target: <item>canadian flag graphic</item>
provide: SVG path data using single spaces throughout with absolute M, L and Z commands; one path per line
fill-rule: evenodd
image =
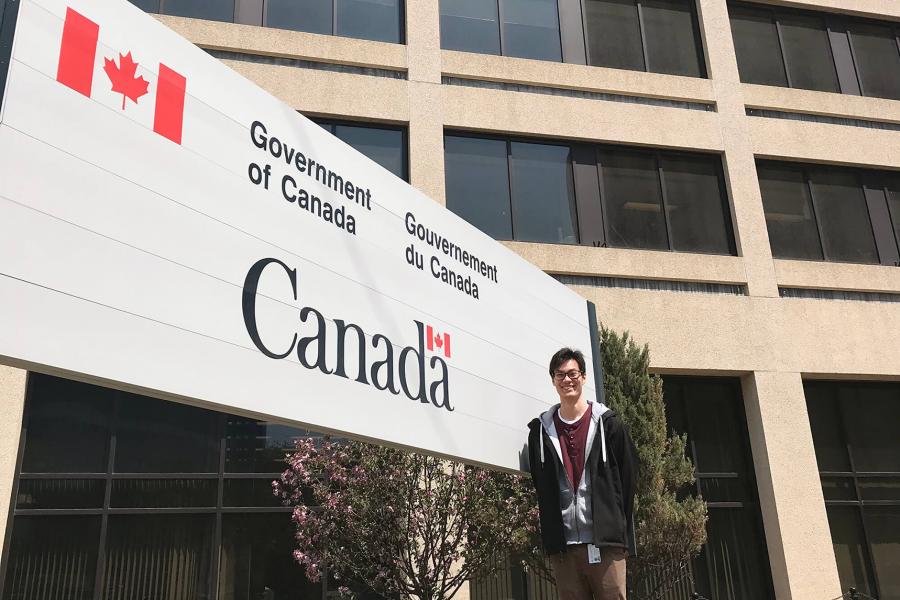
M 434 352 L 438 352 L 442 351 L 445 357 L 450 358 L 451 356 L 450 333 L 445 333 L 441 334 L 433 329 L 431 325 L 426 325 L 427 350 Z
M 99 34 L 99 25 L 71 8 L 67 8 L 63 29 L 57 73 L 57 81 L 90 98 L 94 87 L 95 68 Z M 155 93 L 155 106 L 153 114 L 153 131 L 181 145 L 186 85 L 186 78 L 164 64 L 159 63 L 158 77 Z M 130 99 L 136 105 L 147 92 L 150 84 L 143 76 L 135 76 L 138 65 L 130 51 L 113 57 L 104 57 L 103 69 L 111 85 L 109 92 L 122 95 L 122 110 L 126 110 L 126 100 Z

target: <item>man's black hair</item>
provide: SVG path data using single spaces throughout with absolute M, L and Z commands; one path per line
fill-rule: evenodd
M 551 378 L 560 365 L 570 360 L 574 360 L 577 362 L 582 373 L 586 373 L 586 365 L 584 356 L 582 352 L 568 347 L 563 347 L 550 358 L 549 371 Z

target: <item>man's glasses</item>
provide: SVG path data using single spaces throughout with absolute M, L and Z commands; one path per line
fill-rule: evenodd
M 575 382 L 584 373 L 580 370 L 571 370 L 567 372 L 557 371 L 554 372 L 553 376 L 556 381 L 564 381 L 567 377 Z

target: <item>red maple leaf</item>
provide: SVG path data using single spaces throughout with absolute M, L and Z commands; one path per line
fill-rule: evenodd
M 124 111 L 126 98 L 130 98 L 135 104 L 141 96 L 147 94 L 149 82 L 142 77 L 134 77 L 138 64 L 134 62 L 130 52 L 124 55 L 119 54 L 119 65 L 117 66 L 114 61 L 104 57 L 104 69 L 112 84 L 112 91 L 123 94 L 122 108 Z

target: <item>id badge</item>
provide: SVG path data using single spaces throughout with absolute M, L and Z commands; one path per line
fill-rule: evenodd
M 599 548 L 593 544 L 588 544 L 587 547 L 588 560 L 589 564 L 599 564 L 601 561 L 601 552 Z

